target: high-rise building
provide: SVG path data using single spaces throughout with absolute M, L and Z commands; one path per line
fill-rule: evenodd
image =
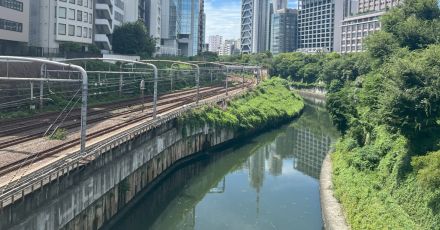
M 275 11 L 288 8 L 287 0 L 273 0 L 273 7 L 274 11 Z
M 84 49 L 93 42 L 93 26 L 95 17 L 94 12 L 94 0 L 72 1 L 58 1 L 36 0 L 30 0 L 30 23 L 29 42 L 30 46 L 39 47 L 41 50 L 38 55 L 45 55 L 48 53 L 58 53 L 61 44 L 68 42 L 72 42 L 84 45 Z
M 160 19 L 161 23 L 161 31 L 160 40 L 157 41 L 157 46 L 156 55 L 163 56 L 175 56 L 179 55 L 179 52 L 177 39 L 177 35 L 179 31 L 179 5 L 178 0 L 161 0 L 161 15 Z
M 251 53 L 252 51 L 252 46 L 253 26 L 253 14 L 254 6 L 253 8 L 254 1 L 252 0 L 242 0 L 241 9 L 241 52 L 244 53 Z
M 340 22 L 342 19 L 343 0 L 299 0 L 298 5 L 298 17 L 299 51 L 304 52 L 332 52 L 334 49 L 334 35 L 340 28 Z
M 233 54 L 236 48 L 237 43 L 236 40 L 225 40 L 221 45 L 219 48 L 218 54 L 221 56 L 229 56 Z
M 241 26 L 241 38 L 242 48 L 241 46 L 242 53 L 256 53 L 263 52 L 269 50 L 270 42 L 270 24 L 271 14 L 273 10 L 273 6 L 270 0 L 243 0 L 242 3 Z
M 271 37 L 271 46 L 270 51 L 274 54 L 276 54 L 288 52 L 292 52 L 296 50 L 298 41 L 297 36 L 297 21 L 298 11 L 293 9 L 289 9 L 285 8 L 286 9 L 276 10 L 272 16 Z
M 223 37 L 219 35 L 211 35 L 213 36 L 209 36 L 208 40 L 209 46 L 209 51 L 218 53 L 220 48 L 223 43 Z
M 30 0 L 10 1 L 5 1 L 1 0 L 0 3 L 0 54 L 13 54 L 18 47 L 26 46 L 29 41 L 29 30 Z
M 204 11 L 204 0 L 199 0 L 199 12 L 200 10 L 199 17 L 199 27 L 198 31 L 199 33 L 198 37 L 199 37 L 197 54 L 201 54 L 203 51 L 205 42 L 206 28 L 206 15 Z
M 204 0 L 179 0 L 179 10 L 180 20 L 178 38 L 178 47 L 182 56 L 196 56 L 201 50 L 201 45 L 200 43 L 202 39 L 199 39 L 200 33 L 199 31 L 203 26 L 200 25 L 201 17 L 203 17 L 204 12 L 200 7 L 203 1 Z
M 139 20 L 145 22 L 146 16 L 146 12 L 147 0 L 127 0 L 123 3 L 125 4 L 124 11 L 124 22 L 134 22 Z
M 110 1 L 106 0 L 96 0 L 95 13 L 96 16 L 95 21 L 95 38 L 94 42 L 101 50 L 104 53 L 108 52 L 112 50 L 111 40 L 111 36 L 114 30 L 117 26 L 121 26 L 124 22 L 125 7 L 125 3 L 121 0 L 114 0 Z
M 150 36 L 154 39 L 156 40 L 156 52 L 160 49 L 161 45 L 162 29 L 162 15 L 166 12 L 162 12 L 162 5 L 166 5 L 169 1 L 154 0 L 150 0 L 149 3 L 149 7 L 150 11 L 149 18 L 150 18 L 148 27 Z M 166 7 L 164 10 L 166 11 Z
M 385 1 L 377 0 L 344 0 L 343 20 L 341 22 L 341 29 L 339 33 L 335 35 L 335 38 L 339 38 L 338 43 L 335 47 L 335 51 L 343 53 L 360 52 L 364 50 L 363 41 L 367 36 L 380 30 L 381 28 L 380 17 L 389 9 L 398 5 L 403 0 L 389 0 Z

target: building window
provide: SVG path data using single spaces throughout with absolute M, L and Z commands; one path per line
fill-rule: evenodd
M 75 0 L 69 0 L 69 3 L 75 4 Z
M 75 26 L 73 25 L 69 25 L 68 28 L 68 35 L 71 36 L 75 36 Z
M 61 35 L 66 35 L 66 24 L 59 23 L 58 26 L 58 34 Z
M 92 30 L 93 29 L 89 28 L 89 38 L 92 38 Z
M 77 5 L 78 5 L 82 6 L 83 4 L 83 0 L 77 0 Z
M 82 21 L 82 11 L 78 10 L 77 11 L 77 21 Z
M 66 15 L 67 11 L 65 7 L 59 7 L 58 10 L 58 14 L 59 18 L 61 18 L 65 19 L 66 17 Z
M 23 12 L 23 3 L 21 1 L 13 0 L 0 0 L 0 6 L 4 7 L 18 11 Z
M 75 9 L 69 9 L 68 16 L 69 19 L 71 20 L 75 20 Z
M 86 38 L 88 37 L 88 28 L 84 27 L 83 30 L 83 37 Z
M 87 12 L 83 12 L 83 16 L 84 22 L 86 22 L 87 24 L 88 20 L 88 13 Z
M 81 37 L 82 35 L 82 27 L 81 26 L 77 26 L 76 29 L 76 35 L 77 37 Z
M 4 19 L 0 19 L 0 29 L 5 30 L 7 30 L 17 32 L 22 32 L 23 23 L 16 22 Z

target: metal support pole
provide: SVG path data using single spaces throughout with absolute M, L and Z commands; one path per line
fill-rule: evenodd
M 158 87 L 158 71 L 157 67 L 153 66 L 154 70 L 154 89 L 153 106 L 153 119 L 156 119 L 157 115 L 157 97 L 158 91 L 157 93 Z
M 81 115 L 81 137 L 80 152 L 85 155 L 86 149 L 86 141 L 87 133 L 86 135 L 87 127 L 87 106 L 88 100 L 87 102 L 88 96 L 88 81 L 87 72 L 81 68 L 80 69 L 80 70 L 82 74 L 82 94 Z
M 40 106 L 39 104 L 39 109 L 42 110 L 43 108 L 44 85 L 44 81 L 40 81 L 40 93 L 39 102 Z M 40 74 L 41 78 L 46 78 L 47 74 L 47 65 L 45 64 L 43 64 L 41 68 L 41 72 Z
M 242 78 L 242 88 L 244 88 L 245 82 L 244 68 L 244 66 L 241 72 Z
M 211 84 L 212 86 L 213 78 L 213 73 L 211 69 L 210 72 L 210 76 Z
M 197 68 L 196 80 L 197 88 L 197 99 L 196 103 L 198 104 L 200 99 L 199 95 L 200 93 L 200 69 L 198 65 Z
M 141 94 L 142 111 L 143 113 L 144 111 L 144 106 L 145 108 L 143 101 L 144 97 L 145 85 L 145 80 L 141 80 L 140 86 Z
M 30 84 L 30 89 L 31 97 L 30 95 L 31 101 L 30 109 L 32 110 L 35 110 L 34 97 L 34 82 L 31 81 Z
M 121 72 L 120 76 L 119 87 L 119 95 L 121 98 L 122 94 L 123 80 L 123 75 Z M 120 69 L 122 73 L 122 65 L 120 65 Z
M 175 91 L 173 90 L 174 86 L 173 85 L 174 71 L 172 68 L 170 71 L 170 82 L 171 92 Z
M 228 96 L 228 81 L 229 69 L 230 68 L 226 67 L 227 68 L 226 75 L 226 96 Z

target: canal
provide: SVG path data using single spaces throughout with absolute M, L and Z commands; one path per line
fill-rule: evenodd
M 319 230 L 323 228 L 320 205 L 319 188 L 319 176 L 322 162 L 338 137 L 338 133 L 332 125 L 328 114 L 323 107 L 313 103 L 308 103 L 302 116 L 289 124 L 249 139 L 239 141 L 222 148 L 201 154 L 198 160 L 185 164 L 167 175 L 161 182 L 145 191 L 136 202 L 118 215 L 106 228 L 114 230 L 137 229 L 177 230 L 188 229 L 208 229 L 212 230 L 235 229 L 243 230 L 250 229 L 315 229 Z

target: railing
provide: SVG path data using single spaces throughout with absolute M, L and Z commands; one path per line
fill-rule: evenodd
M 243 90 L 239 92 L 228 96 L 227 95 L 223 95 L 197 103 L 193 103 L 184 106 L 163 116 L 158 116 L 156 120 L 152 120 L 125 132 L 114 136 L 106 140 L 93 145 L 87 148 L 85 152 L 78 151 L 63 158 L 32 173 L 21 178 L 14 187 L 4 191 L 0 196 L 0 209 L 15 202 L 18 199 L 24 198 L 28 194 L 33 192 L 52 182 L 57 180 L 61 177 L 68 174 L 79 167 L 88 164 L 112 148 L 133 139 L 141 134 L 158 127 L 168 122 L 181 116 L 185 113 L 193 109 L 203 106 L 212 105 L 225 100 L 241 96 L 247 91 Z

